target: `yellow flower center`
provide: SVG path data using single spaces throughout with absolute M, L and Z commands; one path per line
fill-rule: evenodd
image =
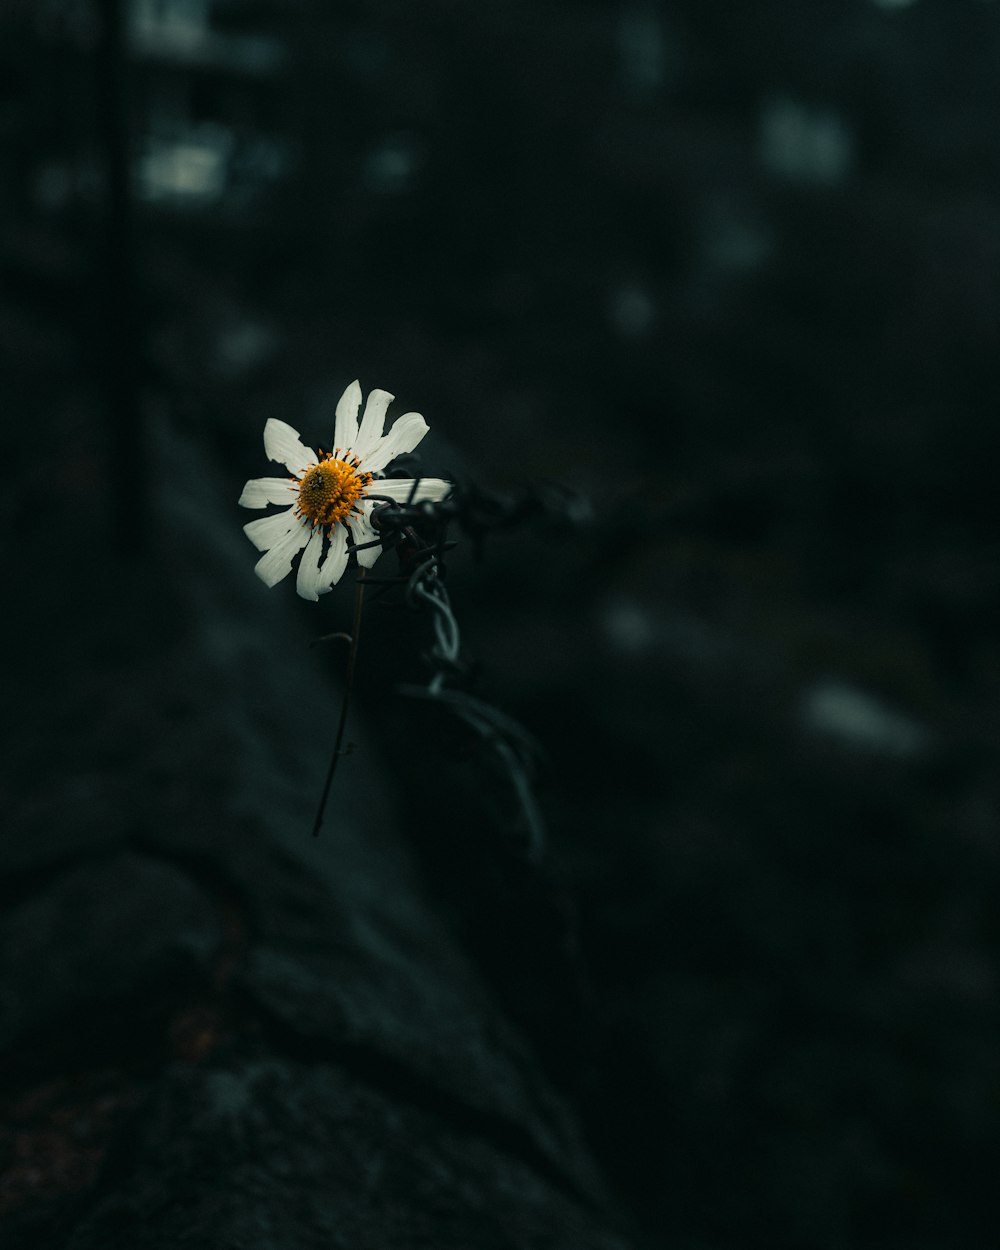
M 299 481 L 297 512 L 314 526 L 318 524 L 329 526 L 348 521 L 350 514 L 372 480 L 373 474 L 358 471 L 356 462 L 339 459 L 327 454 L 319 463 L 308 470 Z

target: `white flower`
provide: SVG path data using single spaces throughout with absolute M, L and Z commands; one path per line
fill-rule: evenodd
M 248 523 L 243 529 L 262 555 L 254 570 L 269 588 L 289 575 L 295 556 L 302 550 L 295 586 L 300 597 L 315 601 L 339 580 L 347 567 L 350 548 L 378 542 L 380 536 L 371 523 L 372 510 L 382 501 L 369 496 L 385 496 L 400 502 L 444 499 L 452 487 L 442 479 L 385 479 L 378 476 L 393 458 L 413 450 L 429 430 L 422 415 L 410 411 L 397 419 L 387 434 L 383 434 L 387 408 L 394 397 L 383 389 L 370 392 L 359 427 L 358 416 L 362 394 L 357 380 L 346 389 L 337 406 L 333 452 L 320 454 L 303 445 L 296 430 L 273 417 L 265 423 L 264 446 L 269 459 L 284 464 L 294 477 L 249 480 L 238 502 L 243 507 L 260 509 L 270 504 L 288 505 L 280 511 Z M 355 556 L 362 567 L 371 567 L 381 552 L 381 544 L 358 550 Z

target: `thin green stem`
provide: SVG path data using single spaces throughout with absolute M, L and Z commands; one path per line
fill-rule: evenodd
M 358 650 L 364 594 L 365 569 L 361 567 L 357 573 L 354 614 L 346 673 L 344 694 L 333 751 L 312 830 L 312 837 L 319 836 L 325 810 L 339 760 L 342 754 L 342 747 L 353 684 Z

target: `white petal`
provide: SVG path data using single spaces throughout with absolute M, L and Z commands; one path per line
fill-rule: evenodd
M 399 417 L 388 432 L 364 459 L 364 470 L 373 472 L 381 470 L 394 458 L 413 450 L 428 432 L 429 427 L 421 414 L 411 411 Z
M 382 436 L 387 408 L 395 396 L 385 391 L 377 389 L 370 393 L 365 408 L 357 438 L 351 448 L 360 460 L 375 448 Z
M 337 405 L 334 439 L 334 447 L 343 450 L 352 449 L 358 437 L 358 416 L 362 395 L 359 382 L 355 380 L 346 389 Z
M 281 512 L 257 519 L 243 526 L 244 531 L 258 550 L 265 551 L 279 543 L 289 531 L 300 522 L 294 511 L 291 507 Z
M 328 589 L 339 581 L 345 570 L 348 562 L 347 535 L 346 531 L 342 525 L 335 525 L 330 534 L 330 546 L 328 554 L 321 567 L 319 576 L 324 589 Z
M 310 535 L 310 526 L 300 522 L 290 531 L 257 562 L 254 572 L 270 588 L 289 574 L 294 556 L 308 542 Z
M 248 481 L 238 501 L 239 505 L 248 508 L 264 508 L 270 503 L 288 504 L 291 498 L 291 493 L 297 489 L 297 480 L 289 478 L 261 478 Z
M 362 551 L 358 552 L 356 557 L 360 566 L 367 569 L 372 567 L 382 553 L 383 549 L 381 545 L 373 547 L 366 548 Z
M 298 432 L 282 421 L 270 417 L 266 423 L 264 433 L 265 450 L 269 459 L 282 463 L 293 473 L 300 474 L 318 462 L 315 453 L 301 443 Z
M 322 589 L 330 589 L 321 585 L 319 561 L 322 553 L 323 539 L 323 529 L 318 527 L 313 530 L 299 563 L 296 581 L 296 589 L 301 598 L 316 601 Z
M 352 519 L 351 530 L 353 543 L 357 546 L 375 541 L 379 542 L 381 537 L 371 524 L 370 517 L 373 505 L 362 505 L 362 511 L 360 516 L 356 516 Z M 371 568 L 382 552 L 382 546 L 378 545 L 356 552 L 356 557 L 360 567 Z
M 427 500 L 436 502 L 446 497 L 452 489 L 452 484 L 441 479 L 432 478 L 410 479 L 393 479 L 377 479 L 369 486 L 369 493 L 376 495 L 384 495 L 398 502 L 421 502 Z

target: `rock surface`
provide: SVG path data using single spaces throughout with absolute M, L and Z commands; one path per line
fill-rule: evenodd
M 46 707 L 47 747 L 74 760 L 76 779 L 60 774 L 56 789 L 77 786 L 73 804 L 39 799 L 40 759 L 21 773 L 19 812 L 7 848 L 19 897 L 0 920 L 0 1043 L 9 1060 L 6 1148 L 12 1164 L 0 1195 L 0 1228 L 5 1246 L 126 1247 L 456 1247 L 618 1247 L 624 1244 L 609 1228 L 602 1188 L 573 1123 L 533 1058 L 426 899 L 394 818 L 391 771 L 364 743 L 343 763 L 322 837 L 309 832 L 337 697 L 321 652 L 307 648 L 289 585 L 271 594 L 254 578 L 228 494 L 202 451 L 163 430 L 157 450 L 172 488 L 154 496 L 158 553 L 145 567 L 111 573 L 76 616 L 79 652 L 59 675 L 59 708 Z

